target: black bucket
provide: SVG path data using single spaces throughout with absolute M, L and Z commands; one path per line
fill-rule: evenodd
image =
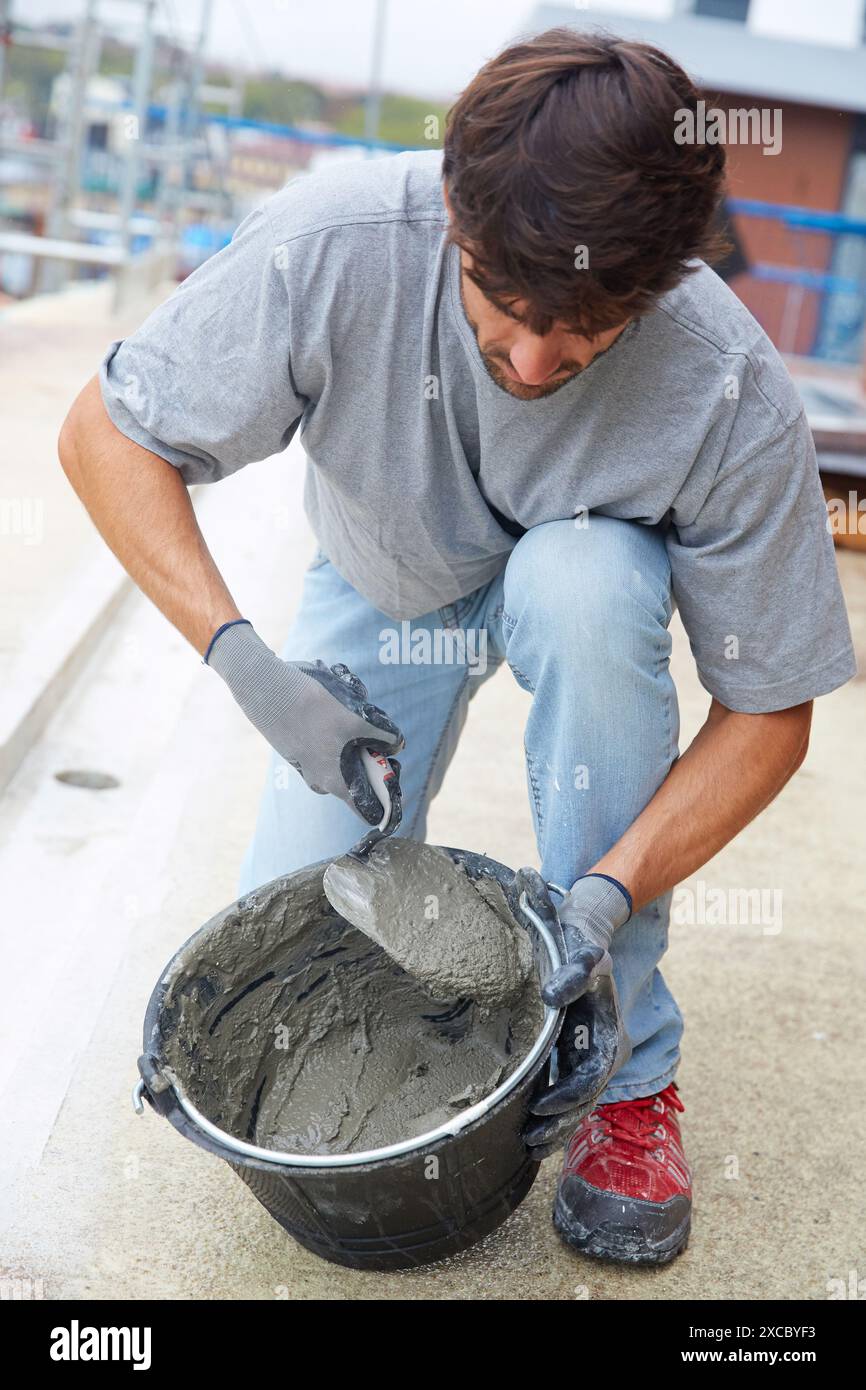
M 349 1267 L 377 1270 L 409 1268 L 435 1261 L 468 1247 L 502 1223 L 529 1192 L 540 1165 L 529 1158 L 520 1136 L 533 1094 L 548 1083 L 547 1066 L 562 1020 L 562 1013 L 546 1008 L 536 1041 L 517 1069 L 484 1100 L 456 1114 L 447 1124 L 415 1138 L 360 1154 L 275 1153 L 239 1139 L 219 1127 L 220 1116 L 204 1117 L 189 1097 L 179 1062 L 170 1068 L 165 1049 L 187 1058 L 193 1076 L 201 1041 L 191 1034 L 183 1005 L 187 998 L 207 1007 L 209 1049 L 239 1001 L 263 981 L 293 974 L 315 935 L 317 958 L 351 929 L 326 899 L 321 881 L 329 860 L 265 884 L 211 919 L 174 955 L 153 992 L 146 1013 L 135 1108 L 142 1110 L 142 1097 L 188 1139 L 229 1163 L 271 1215 L 302 1245 L 327 1260 Z M 452 849 L 445 851 L 474 878 L 486 877 L 499 883 L 512 914 L 530 935 L 539 976 L 543 982 L 563 958 L 561 931 L 551 900 L 520 893 L 512 870 L 483 856 Z M 218 961 L 236 926 L 250 915 L 271 925 L 253 981 L 227 989 Z M 299 916 L 307 926 L 294 929 Z

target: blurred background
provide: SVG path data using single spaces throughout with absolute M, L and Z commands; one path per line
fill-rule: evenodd
M 628 0 L 532 6 L 531 0 L 440 0 L 433 8 L 408 0 L 91 0 L 0 0 L 0 391 L 6 409 L 2 528 L 25 541 L 38 506 L 19 450 L 53 456 L 52 439 L 69 401 L 97 363 L 107 341 L 129 331 L 170 288 L 228 241 L 241 218 L 282 184 L 336 160 L 376 158 L 395 150 L 441 145 L 447 106 L 481 63 L 512 37 L 560 24 L 604 27 L 666 48 L 703 85 L 709 107 L 726 111 L 757 108 L 771 114 L 783 135 L 777 154 L 756 141 L 729 143 L 730 195 L 727 212 L 735 249 L 725 276 L 790 362 L 812 423 L 840 545 L 866 544 L 866 0 Z M 0 575 L 10 596 L 38 605 L 44 579 L 41 562 L 5 545 Z M 76 522 L 69 501 L 53 514 L 65 522 L 55 542 L 61 551 L 73 544 Z M 0 625 L 0 672 L 14 644 L 14 615 Z
M 606 29 L 659 45 L 691 71 L 713 109 L 781 111 L 781 149 L 732 142 L 727 217 L 735 248 L 724 274 L 785 356 L 802 394 L 815 438 L 856 644 L 866 643 L 866 0 L 645 0 L 540 6 L 518 0 L 0 0 L 0 882 L 0 957 L 8 986 L 0 1026 L 0 1106 L 8 1122 L 0 1169 L 6 1211 L 0 1241 L 0 1296 L 98 1297 L 289 1297 L 394 1295 L 397 1279 L 336 1273 L 287 1242 L 230 1177 L 159 1125 L 135 1120 L 128 1105 L 146 1000 L 162 965 L 200 924 L 232 899 L 264 772 L 267 748 L 182 640 L 138 594 L 102 544 L 57 464 L 56 438 L 67 409 L 114 339 L 128 335 L 175 285 L 224 245 L 241 219 L 282 184 L 333 162 L 441 145 L 447 108 L 478 67 L 511 39 L 559 24 Z M 850 907 L 862 900 L 862 858 L 851 832 L 863 822 L 862 678 L 818 704 L 811 758 L 781 799 L 701 873 L 722 883 L 785 885 L 785 931 L 779 939 L 675 927 L 668 976 L 694 1028 L 684 1064 L 696 1168 L 706 1219 L 688 1255 L 656 1283 L 654 1297 L 823 1297 L 828 1276 L 846 1277 L 852 1263 L 850 1212 L 862 1201 L 854 1147 L 837 1153 L 831 1125 L 816 1136 L 807 1097 L 831 1078 L 844 1094 L 862 1088 L 856 991 L 843 1003 L 834 962 L 862 963 L 862 928 Z M 283 640 L 313 544 L 302 510 L 303 453 L 298 440 L 283 454 L 193 494 L 205 536 L 240 605 L 274 646 Z M 480 850 L 514 866 L 535 861 L 520 737 L 528 698 L 503 674 L 478 693 L 456 761 L 430 818 L 430 841 Z M 464 1266 L 415 1278 L 413 1296 L 576 1297 L 574 1264 L 548 1231 L 553 1166 L 514 1219 Z M 674 662 L 686 745 L 707 713 L 682 630 L 676 622 Z M 631 1271 L 597 1274 L 599 1297 L 646 1297 Z M 786 1191 L 784 1220 L 753 1234 L 769 1182 Z M 722 1159 L 734 1149 L 745 1155 L 742 1184 L 723 1182 Z

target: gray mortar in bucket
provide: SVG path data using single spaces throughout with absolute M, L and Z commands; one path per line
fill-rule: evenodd
M 229 931 L 217 933 L 209 946 L 210 959 L 190 954 L 189 974 L 219 980 L 219 994 L 185 990 L 182 954 L 164 999 L 167 1009 L 179 1004 L 178 1026 L 165 1042 L 166 1071 L 180 1079 L 184 1093 L 201 1115 L 228 1135 L 262 1150 L 299 1155 L 343 1155 L 382 1150 L 436 1130 L 491 1096 L 517 1070 L 537 1040 L 545 1018 L 531 945 L 523 924 L 516 922 L 500 884 L 492 877 L 471 878 L 444 851 L 405 840 L 382 841 L 364 861 L 344 859 L 325 871 L 325 888 L 333 869 L 332 897 L 351 896 L 352 915 L 372 936 L 365 935 L 323 901 L 321 871 L 293 893 L 290 920 L 255 914 L 255 894 L 240 902 Z M 302 938 L 310 945 L 297 955 L 288 948 Z M 436 916 L 428 916 L 431 896 L 436 898 Z

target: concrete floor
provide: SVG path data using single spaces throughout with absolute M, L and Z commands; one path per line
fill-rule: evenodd
M 86 670 L 0 800 L 0 866 L 5 906 L 0 943 L 7 982 L 0 1034 L 0 1099 L 7 1129 L 0 1160 L 3 1201 L 0 1272 L 37 1282 L 45 1298 L 291 1299 L 824 1299 L 829 1279 L 866 1275 L 862 1010 L 866 972 L 863 897 L 864 680 L 818 702 L 811 753 L 798 778 L 763 816 L 697 876 L 712 888 L 782 888 L 785 920 L 778 935 L 754 926 L 675 926 L 666 970 L 688 1022 L 680 1081 L 687 1108 L 683 1134 L 695 1169 L 696 1217 L 690 1249 L 669 1270 L 648 1273 L 601 1266 L 571 1255 L 554 1237 L 548 1216 L 559 1165 L 549 1159 L 527 1201 L 503 1228 L 455 1261 L 412 1274 L 372 1275 L 339 1270 L 294 1245 L 224 1164 L 196 1149 L 151 1112 L 137 1119 L 129 1105 L 145 1003 L 163 965 L 183 939 L 234 896 L 238 864 L 251 827 L 266 757 L 264 745 L 186 644 L 137 595 L 128 600 Z M 255 465 L 201 496 L 202 525 L 241 605 L 273 643 L 281 640 L 312 545 L 300 510 L 301 462 L 295 447 L 283 459 Z M 430 839 L 487 852 L 512 865 L 536 862 L 524 785 L 520 735 L 528 699 L 502 671 L 477 695 L 457 758 L 431 816 Z M 679 628 L 675 658 L 686 745 L 707 709 Z M 866 655 L 866 556 L 842 554 L 841 567 L 862 664 Z M 120 778 L 117 790 L 93 793 L 60 785 L 53 774 L 69 767 L 96 768 Z

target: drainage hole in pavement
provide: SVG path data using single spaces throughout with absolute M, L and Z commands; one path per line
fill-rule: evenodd
M 120 784 L 119 780 L 112 775 L 98 771 L 73 769 L 55 773 L 55 779 L 66 785 L 93 790 L 116 789 Z

